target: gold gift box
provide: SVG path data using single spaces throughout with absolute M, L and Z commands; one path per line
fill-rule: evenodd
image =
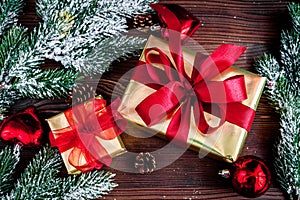
M 53 134 L 54 138 L 58 138 L 58 135 L 63 134 L 62 129 L 71 129 L 70 125 L 67 118 L 65 114 L 65 112 L 63 112 L 50 118 L 45 120 L 48 122 L 51 132 L 48 134 Z M 120 137 L 118 136 L 111 140 L 107 140 L 101 139 L 102 138 L 96 136 L 96 138 L 101 145 L 105 148 L 107 152 L 112 158 L 120 155 L 126 152 L 128 152 L 127 151 Z M 78 174 L 82 172 L 78 170 L 73 166 L 69 163 L 68 158 L 73 148 L 61 153 L 62 158 L 67 170 L 69 174 Z M 84 158 L 80 160 L 80 164 L 83 165 L 87 162 Z M 102 96 L 98 96 L 94 99 L 102 99 Z M 111 131 L 113 130 L 112 128 Z
M 204 134 L 199 131 L 192 116 L 191 118 L 190 129 L 188 136 L 187 144 L 189 148 L 202 153 L 204 152 L 208 153 L 213 157 L 219 158 L 228 162 L 232 162 L 236 160 L 241 151 L 247 136 L 247 131 L 240 127 L 227 121 L 213 133 L 208 134 Z M 130 80 L 123 96 L 121 105 L 118 109 L 122 116 L 130 121 L 145 127 L 147 126 L 135 110 L 136 106 L 148 96 L 157 90 L 155 90 L 134 80 Z M 220 81 L 236 75 L 244 75 L 245 79 L 246 87 L 248 98 L 240 103 L 246 105 L 256 111 L 256 109 L 264 87 L 267 78 L 258 76 L 250 72 L 232 67 L 223 72 L 213 79 L 215 81 Z M 144 49 L 155 47 L 159 47 L 170 59 L 171 57 L 170 51 L 167 42 L 153 36 L 150 36 Z M 194 61 L 196 53 L 188 49 L 183 48 L 184 65 L 186 73 L 190 76 L 191 74 Z M 159 136 L 165 137 L 166 132 L 170 119 L 167 118 L 163 121 L 152 126 L 151 129 L 158 133 Z M 219 120 L 220 119 L 208 113 L 205 113 L 206 118 L 211 125 L 218 124 Z M 144 51 L 139 59 L 145 63 L 144 55 Z

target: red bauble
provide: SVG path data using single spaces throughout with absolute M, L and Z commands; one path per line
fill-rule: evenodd
M 11 116 L 4 120 L 0 127 L 0 130 L 1 138 L 6 141 L 12 141 L 20 144 L 29 146 L 34 145 L 40 145 L 40 141 L 42 133 L 42 127 L 40 122 L 38 118 L 34 112 L 34 109 L 35 108 L 31 107 L 22 112 L 17 113 Z
M 267 165 L 259 158 L 254 156 L 248 155 L 249 156 L 244 156 L 239 158 L 233 165 L 234 165 L 234 169 L 231 177 L 232 179 L 232 184 L 236 191 L 240 194 L 247 197 L 257 197 L 263 194 L 269 187 L 271 179 L 271 174 L 269 169 Z

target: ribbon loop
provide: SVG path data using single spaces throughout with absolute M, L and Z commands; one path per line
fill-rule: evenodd
M 136 107 L 136 111 L 138 112 L 145 123 L 149 126 L 151 126 L 157 123 L 174 111 L 181 101 L 186 93 L 185 90 L 184 86 L 179 82 L 171 82 L 166 85 L 162 87 L 158 90 L 149 96 Z
M 149 75 L 154 82 L 160 82 L 161 77 L 160 76 L 159 77 L 157 73 L 153 72 L 153 68 L 152 63 L 155 63 L 160 65 L 164 70 L 164 74 L 167 76 L 168 80 L 172 81 L 179 80 L 178 75 L 175 70 L 176 69 L 173 65 L 171 61 L 167 55 L 161 50 L 157 48 L 148 48 L 150 49 L 146 49 L 144 53 L 145 55 L 147 70 L 149 73 Z M 152 53 L 152 52 L 156 52 L 157 53 Z

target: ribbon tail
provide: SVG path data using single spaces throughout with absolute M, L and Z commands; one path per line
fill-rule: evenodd
M 194 114 L 194 116 L 195 122 L 197 126 L 199 131 L 205 134 L 208 131 L 209 127 L 208 123 L 206 122 L 203 108 L 202 103 L 199 101 L 195 101 L 194 104 L 193 108 Z
M 71 152 L 68 158 L 69 163 L 78 170 L 82 172 L 87 172 L 93 170 L 94 168 L 98 169 L 102 168 L 103 164 L 99 162 L 87 152 L 85 152 L 85 149 L 80 149 L 82 148 L 75 147 Z M 81 162 L 85 162 L 85 164 L 81 164 Z
M 187 100 L 187 102 L 183 104 L 182 105 L 175 113 L 172 117 L 172 118 L 166 132 L 166 136 L 169 140 L 173 140 L 174 138 L 174 141 L 180 144 L 186 144 L 188 138 L 190 127 L 191 112 L 190 111 L 191 107 L 191 103 L 190 100 Z
M 249 132 L 253 121 L 255 116 L 255 110 L 241 103 L 229 103 L 228 105 L 227 103 L 226 121 L 227 121 L 245 129 L 245 130 Z
M 225 123 L 226 119 L 226 108 L 227 104 L 210 104 L 195 103 L 193 109 L 194 107 L 194 111 L 195 121 L 197 125 L 199 131 L 204 134 L 209 134 L 214 132 L 215 131 Z M 218 116 L 220 120 L 216 121 L 211 121 L 213 124 L 208 124 L 207 120 L 205 116 L 204 111 L 205 111 L 214 116 Z M 197 112 L 197 111 L 199 111 L 198 115 Z M 197 106 L 198 104 L 198 108 Z
M 127 126 L 127 122 L 118 111 L 118 107 L 119 107 L 121 103 L 121 99 L 119 97 L 113 101 L 107 108 L 107 113 L 108 113 L 112 116 L 111 120 L 112 120 L 113 127 L 117 136 L 118 136 L 123 132 L 125 131 Z M 114 138 L 109 138 L 112 139 Z
M 87 134 L 81 137 L 81 143 L 79 146 L 82 153 L 87 163 L 86 164 L 87 166 L 91 166 L 92 168 L 96 168 L 98 169 L 102 167 L 102 164 L 109 166 L 112 160 L 111 156 L 109 154 L 106 149 L 102 146 L 95 136 L 97 134 L 91 133 L 93 134 Z M 75 161 L 79 159 L 75 157 Z
M 79 164 L 82 162 L 84 158 L 82 150 L 83 149 L 76 147 L 73 148 L 68 157 L 68 162 L 74 167 L 78 170 L 82 171 L 83 172 L 87 172 L 92 170 L 92 166 L 88 165 L 87 163 L 83 165 Z M 87 160 L 86 162 L 88 162 Z
M 247 99 L 247 94 L 245 82 L 244 77 L 243 75 L 239 75 L 237 76 L 231 77 L 223 81 L 212 81 L 202 82 L 199 84 L 194 85 L 194 89 L 198 97 L 202 101 L 206 103 L 219 103 L 221 104 L 235 102 L 240 102 L 246 99 Z
M 177 66 L 178 73 L 184 76 L 184 77 L 188 77 L 187 76 L 184 70 L 184 65 L 182 53 L 181 39 L 181 26 L 180 22 L 174 13 L 171 11 L 165 6 L 158 4 L 151 4 L 150 6 L 155 10 L 157 11 L 159 15 L 165 22 L 167 26 L 167 29 L 169 33 L 169 46 L 171 54 Z

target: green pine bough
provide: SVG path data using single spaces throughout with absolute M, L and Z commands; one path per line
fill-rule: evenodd
M 124 56 L 128 55 L 128 49 L 144 43 L 145 39 L 121 35 L 128 28 L 126 24 L 126 18 L 131 18 L 135 15 L 144 13 L 149 10 L 149 4 L 157 2 L 154 0 L 73 0 L 72 2 L 57 0 L 37 0 L 37 13 L 43 21 L 46 26 L 53 23 L 52 16 L 58 15 L 60 20 L 65 21 L 66 25 L 63 30 L 63 34 L 60 39 L 55 41 L 45 42 L 45 48 L 41 49 L 42 53 L 46 58 L 55 60 L 62 63 L 67 68 L 74 68 L 78 71 L 87 74 L 97 74 L 106 70 L 109 62 L 111 64 L 111 54 L 101 54 L 101 50 L 108 49 L 112 52 L 119 52 L 113 55 L 113 59 L 117 56 Z M 97 50 L 102 60 L 105 65 L 94 65 L 87 60 L 87 55 L 94 54 L 93 50 Z M 108 38 L 110 42 L 102 41 Z
M 3 0 L 0 4 L 0 121 L 6 118 L 7 112 L 16 101 L 23 98 L 45 98 L 50 99 L 67 97 L 78 79 L 82 78 L 79 73 L 85 76 L 100 74 L 106 71 L 109 67 L 112 61 L 127 58 L 145 43 L 145 39 L 136 37 L 127 36 L 121 34 L 127 31 L 126 18 L 149 11 L 149 5 L 157 0 L 37 0 L 37 13 L 42 20 L 36 28 L 30 34 L 26 28 L 17 24 L 17 18 L 23 7 L 23 0 Z M 42 70 L 41 65 L 45 63 L 45 59 L 51 59 L 61 63 L 64 69 L 52 69 Z
M 13 149 L 8 146 L 0 150 L 0 180 L 1 178 L 0 187 L 0 197 L 2 200 L 17 199 L 29 199 L 33 200 L 44 199 L 64 199 L 68 200 L 85 199 L 94 199 L 99 198 L 106 194 L 118 185 L 113 182 L 114 174 L 102 171 L 94 171 L 78 175 L 74 175 L 63 178 L 58 177 L 58 173 L 59 173 L 63 163 L 61 157 L 61 156 L 57 150 L 48 146 L 43 147 L 24 170 L 16 181 L 14 180 L 15 168 L 20 158 L 20 148 L 18 145 Z
M 3 35 L 4 32 L 17 21 L 18 14 L 21 12 L 23 5 L 23 1 L 17 0 L 2 0 L 0 3 L 0 12 L 1 10 L 0 17 L 0 36 Z
M 4 149 L 0 150 L 0 180 L 1 178 L 0 187 L 0 197 L 3 197 L 12 187 L 14 179 L 14 170 L 16 166 L 19 161 L 20 157 L 20 148 L 17 144 L 14 149 L 13 149 L 8 146 L 7 145 Z
M 292 20 L 293 28 L 289 31 L 283 31 L 281 37 L 281 43 L 280 58 L 276 59 L 274 56 L 266 54 L 256 63 L 258 72 L 263 76 L 267 77 L 268 81 L 265 92 L 271 103 L 280 115 L 280 134 L 274 146 L 274 165 L 276 172 L 278 182 L 291 199 L 300 199 L 300 4 L 291 3 L 288 7 Z

